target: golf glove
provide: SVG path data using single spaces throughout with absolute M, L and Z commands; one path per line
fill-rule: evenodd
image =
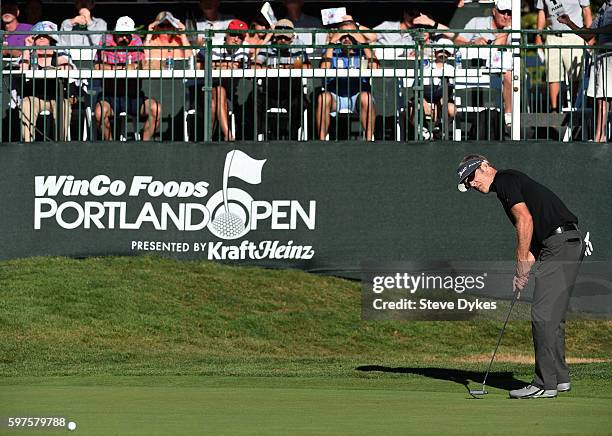
M 585 237 L 584 239 L 585 247 L 585 251 L 584 255 L 586 256 L 590 256 L 592 255 L 594 250 L 593 247 L 592 243 L 590 240 L 590 232 L 587 232 Z

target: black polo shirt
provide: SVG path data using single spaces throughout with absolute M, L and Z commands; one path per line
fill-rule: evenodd
M 489 190 L 495 192 L 511 222 L 515 225 L 515 219 L 510 209 L 516 204 L 524 202 L 532 216 L 533 222 L 533 233 L 530 250 L 536 259 L 541 249 L 543 241 L 559 226 L 578 223 L 578 219 L 551 190 L 533 180 L 525 174 L 515 170 L 500 170 L 496 174 Z

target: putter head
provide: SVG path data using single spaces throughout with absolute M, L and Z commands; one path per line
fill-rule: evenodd
M 470 395 L 475 396 L 481 395 L 485 395 L 489 392 L 483 389 L 479 389 L 481 390 L 471 390 L 469 391 Z

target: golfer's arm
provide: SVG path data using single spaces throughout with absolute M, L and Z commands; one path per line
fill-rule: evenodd
M 529 259 L 529 250 L 533 233 L 533 219 L 525 203 L 521 202 L 514 205 L 511 209 L 511 211 L 515 219 L 515 224 L 517 235 L 517 240 L 516 257 L 518 261 L 524 261 Z

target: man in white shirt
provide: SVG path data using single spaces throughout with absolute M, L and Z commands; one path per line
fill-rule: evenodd
M 385 21 L 372 29 L 376 31 L 385 30 L 394 30 L 399 32 L 386 33 L 382 32 L 377 32 L 377 43 L 384 45 L 411 45 L 415 43 L 409 33 L 405 33 L 406 30 L 423 26 L 427 26 L 433 29 L 448 29 L 448 27 L 442 24 L 437 22 L 428 16 L 421 13 L 417 8 L 406 8 L 403 13 L 401 21 Z M 452 36 L 449 34 L 443 34 L 448 37 Z
M 584 49 L 578 46 L 584 46 L 584 41 L 577 34 L 559 32 L 572 30 L 566 25 L 561 23 L 556 19 L 560 12 L 567 14 L 578 27 L 590 27 L 592 20 L 589 0 L 537 0 L 535 8 L 538 9 L 537 30 L 545 29 L 547 20 L 551 21 L 549 28 L 560 33 L 546 34 L 546 68 L 549 85 L 550 107 L 550 112 L 558 112 L 559 103 L 560 83 L 567 78 L 572 87 L 572 99 L 574 99 L 579 87 L 579 82 L 582 72 L 582 59 Z M 535 38 L 535 44 L 543 45 L 542 37 L 539 33 Z M 573 48 L 558 48 L 558 46 L 573 46 Z M 562 8 L 558 9 L 560 4 Z
M 376 31 L 377 42 L 381 45 L 386 46 L 394 46 L 394 48 L 385 48 L 377 51 L 377 55 L 382 59 L 392 59 L 406 56 L 410 57 L 414 50 L 414 41 L 410 34 L 406 31 L 413 28 L 424 27 L 435 29 L 448 29 L 448 27 L 423 14 L 417 8 L 406 8 L 403 12 L 401 21 L 385 21 L 372 29 Z M 448 38 L 452 38 L 453 34 L 441 33 Z M 400 48 L 400 46 L 412 46 L 412 50 L 408 50 L 408 47 Z
M 220 0 L 200 0 L 200 8 L 203 15 L 196 23 L 196 29 L 199 31 L 213 30 L 217 31 L 214 35 L 212 40 L 214 45 L 222 45 L 224 41 L 225 36 L 224 32 L 227 28 L 229 24 L 235 17 L 231 15 L 220 13 L 219 10 Z M 198 34 L 198 45 L 203 45 L 205 34 Z
M 476 17 L 471 19 L 465 26 L 466 32 L 459 35 L 455 38 L 455 44 L 462 45 L 480 45 L 484 46 L 488 45 L 492 46 L 507 45 L 509 33 L 493 33 L 492 31 L 507 29 L 511 29 L 512 15 L 512 0 L 496 0 L 490 17 Z M 508 61 L 509 67 L 503 67 L 506 62 L 502 62 L 502 67 L 504 70 L 502 81 L 502 91 L 504 111 L 504 120 L 505 124 L 509 129 L 512 119 L 512 76 L 511 63 Z M 509 52 L 501 53 L 501 57 Z

